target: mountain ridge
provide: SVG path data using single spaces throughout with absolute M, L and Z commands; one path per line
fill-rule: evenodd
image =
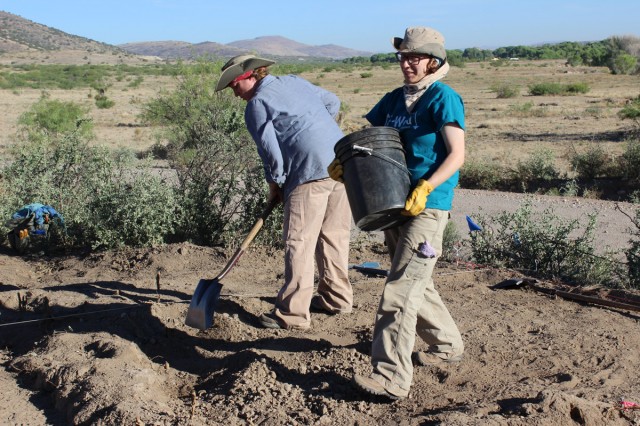
M 134 42 L 112 45 L 76 35 L 69 34 L 57 29 L 38 23 L 8 12 L 0 11 L 0 54 L 5 53 L 72 50 L 118 54 L 124 53 L 161 58 L 166 60 L 187 59 L 194 59 L 199 56 L 210 55 L 221 57 L 230 57 L 247 53 L 270 57 L 288 57 L 300 59 L 312 59 L 312 58 L 337 60 L 355 56 L 369 56 L 373 53 L 330 44 L 315 46 L 302 43 L 277 35 L 263 36 L 224 44 L 211 41 L 195 43 L 174 40 Z

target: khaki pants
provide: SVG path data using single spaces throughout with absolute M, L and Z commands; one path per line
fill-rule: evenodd
M 294 189 L 285 202 L 284 211 L 283 237 L 285 242 L 285 283 L 277 295 L 275 314 L 289 327 L 309 328 L 311 321 L 309 308 L 314 289 L 314 257 L 317 265 L 319 276 L 318 293 L 328 307 L 340 311 L 351 311 L 354 296 L 348 277 L 348 261 L 351 219 L 351 215 L 344 185 L 331 179 L 323 179 L 300 185 Z
M 435 288 L 432 275 L 437 259 L 441 254 L 443 233 L 449 218 L 449 211 L 425 209 L 422 213 L 400 227 L 385 231 L 385 236 L 392 260 L 391 270 L 386 283 L 377 313 L 372 346 L 372 364 L 374 368 L 373 377 L 392 393 L 398 396 L 407 396 L 412 382 L 413 368 L 411 355 L 414 347 L 416 332 L 429 346 L 429 350 L 454 355 L 462 354 L 464 348 L 461 335 L 454 321 Z M 418 252 L 418 244 L 428 241 L 437 253 L 437 257 L 427 258 Z

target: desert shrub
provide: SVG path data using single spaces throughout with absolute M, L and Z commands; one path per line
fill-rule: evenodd
M 0 72 L 0 88 L 13 89 L 24 87 L 36 89 L 70 89 L 90 87 L 96 82 L 112 77 L 122 79 L 123 75 L 137 76 L 150 75 L 176 75 L 178 68 L 175 64 L 133 65 L 120 64 L 116 66 L 108 65 L 67 65 L 22 64 L 8 67 Z
M 534 84 L 529 86 L 529 91 L 530 95 L 534 96 L 553 95 L 560 95 L 564 93 L 564 89 L 562 84 L 558 83 L 540 83 Z
M 570 158 L 570 162 L 577 175 L 578 178 L 585 179 L 592 179 L 603 176 L 607 176 L 611 171 L 611 165 L 612 159 L 608 153 L 600 146 L 592 146 L 583 153 L 577 153 L 572 157 Z
M 132 88 L 138 88 L 143 81 L 144 81 L 144 77 L 140 76 L 136 76 L 135 79 L 134 79 L 127 84 L 127 87 Z
M 572 83 L 565 85 L 565 87 L 566 93 L 571 94 L 584 94 L 589 92 L 590 88 L 588 84 L 583 82 L 581 83 Z
M 87 204 L 91 220 L 85 223 L 86 234 L 91 242 L 92 248 L 119 248 L 124 246 L 137 247 L 153 246 L 165 242 L 167 237 L 173 232 L 175 219 L 179 208 L 174 188 L 166 183 L 160 176 L 153 174 L 147 164 L 136 160 L 132 151 L 122 150 L 114 156 L 108 180 L 104 182 Z
M 640 209 L 637 209 L 633 221 L 635 228 L 632 232 L 631 238 L 629 241 L 630 246 L 625 252 L 627 262 L 629 281 L 630 287 L 640 289 Z
M 52 99 L 45 91 L 35 104 L 28 110 L 19 117 L 18 122 L 22 139 L 33 140 L 49 136 L 55 137 L 62 134 L 75 133 L 77 137 L 90 139 L 93 138 L 93 123 L 87 115 L 87 109 L 79 104 Z
M 442 253 L 440 259 L 447 262 L 454 262 L 458 257 L 458 250 L 462 243 L 462 239 L 460 234 L 454 222 L 449 221 L 446 226 L 443 234 Z
M 508 110 L 510 114 L 519 117 L 545 117 L 548 113 L 546 107 L 534 108 L 533 102 L 526 102 L 522 104 L 514 104 L 509 106 Z
M 360 73 L 360 77 L 363 78 L 369 78 L 373 76 L 373 73 L 369 72 L 362 72 L 364 73 Z
M 633 99 L 618 112 L 618 116 L 622 119 L 629 119 L 636 120 L 640 119 L 640 95 Z
M 515 174 L 514 179 L 523 182 L 546 181 L 550 181 L 558 178 L 560 174 L 555 166 L 555 156 L 552 150 L 546 149 L 539 149 L 534 151 L 529 158 L 517 162 L 514 172 Z
M 594 252 L 597 246 L 594 234 L 596 223 L 595 215 L 590 215 L 586 224 L 582 229 L 578 220 L 564 220 L 555 215 L 552 209 L 548 209 L 537 215 L 533 214 L 531 201 L 523 203 L 514 213 L 503 212 L 491 218 L 478 217 L 477 221 L 483 230 L 472 233 L 470 242 L 472 255 L 476 262 L 497 267 L 517 269 L 538 277 L 564 280 L 585 285 L 592 284 L 618 286 L 623 282 L 619 265 L 612 260 L 611 253 L 601 255 Z
M 509 106 L 509 110 L 513 112 L 520 113 L 527 113 L 531 111 L 533 107 L 533 103 L 531 102 L 526 102 L 522 104 L 517 104 L 511 105 Z
M 501 99 L 504 98 L 513 98 L 518 96 L 520 90 L 518 86 L 505 83 L 499 83 L 494 85 L 489 89 L 496 94 L 497 98 Z
M 564 95 L 586 93 L 591 89 L 587 83 L 579 83 L 563 84 L 550 82 L 548 83 L 542 83 L 534 84 L 529 86 L 529 93 L 533 96 L 556 95 Z
M 104 95 L 96 95 L 95 98 L 95 104 L 97 108 L 102 109 L 108 109 L 114 106 L 115 102 Z
M 2 171 L 3 183 L 10 190 L 3 194 L 1 206 L 3 218 L 24 205 L 36 202 L 51 205 L 64 216 L 68 237 L 67 244 L 72 245 L 85 243 L 84 225 L 91 219 L 86 204 L 107 179 L 110 167 L 106 150 L 89 146 L 78 132 L 70 132 L 55 137 L 51 135 L 40 136 L 36 139 L 22 140 L 10 149 L 11 161 Z
M 221 63 L 200 62 L 195 65 L 183 68 L 174 91 L 161 93 L 146 105 L 141 117 L 144 122 L 162 124 L 161 138 L 167 141 L 167 159 L 177 174 L 178 201 L 181 206 L 181 216 L 176 229 L 179 238 L 186 239 L 203 245 L 234 244 L 240 240 L 239 235 L 250 228 L 266 202 L 267 187 L 263 174 L 263 168 L 254 144 L 246 130 L 243 117 L 244 102 L 234 98 L 230 91 L 215 92 Z M 281 215 L 279 210 L 273 213 L 256 239 L 275 243 L 280 242 Z
M 496 163 L 491 163 L 481 160 L 472 158 L 472 159 L 465 161 L 465 162 L 460 172 L 459 180 L 461 187 L 479 189 L 495 189 L 499 187 L 505 176 L 505 171 L 504 167 Z
M 51 123 L 31 119 L 45 106 L 54 106 L 53 111 L 62 106 L 67 105 L 69 110 L 64 120 L 55 120 L 56 128 L 69 129 L 68 123 L 84 123 L 86 119 L 82 114 L 82 110 L 74 106 L 46 100 L 37 103 L 20 118 L 22 125 L 18 142 L 10 150 L 11 159 L 2 170 L 2 186 L 6 189 L 0 191 L 2 215 L 6 217 L 21 206 L 35 202 L 51 205 L 65 217 L 64 246 L 112 247 L 127 244 L 139 246 L 157 243 L 163 239 L 170 226 L 174 206 L 170 195 L 171 189 L 151 176 L 141 163 L 133 167 L 133 154 L 115 156 L 105 148 L 90 146 L 88 142 L 92 136 L 79 125 L 74 129 L 51 133 Z M 122 227 L 124 221 L 118 222 L 118 216 L 125 213 L 135 220 L 139 230 L 133 232 L 129 226 Z
M 640 139 L 633 139 L 628 141 L 627 141 L 625 149 L 619 157 L 619 166 L 622 172 L 623 176 L 627 179 L 635 181 L 640 181 L 640 167 L 638 166 L 640 163 Z
M 635 73 L 638 68 L 638 57 L 622 52 L 618 52 L 612 56 L 608 64 L 609 69 L 613 74 L 622 75 L 630 75 Z

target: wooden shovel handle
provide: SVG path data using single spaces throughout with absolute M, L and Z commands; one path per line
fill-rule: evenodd
M 263 226 L 264 222 L 274 208 L 279 202 L 276 198 L 270 200 L 268 204 L 251 229 L 239 247 L 229 261 L 221 273 L 216 278 L 216 280 L 221 280 L 229 271 L 243 254 Z

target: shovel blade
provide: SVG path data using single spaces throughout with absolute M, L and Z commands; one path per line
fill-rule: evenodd
M 220 295 L 222 286 L 217 279 L 201 279 L 198 284 L 194 293 L 186 316 L 185 325 L 202 330 L 208 329 L 213 324 L 213 317 L 215 310 L 215 305 Z

